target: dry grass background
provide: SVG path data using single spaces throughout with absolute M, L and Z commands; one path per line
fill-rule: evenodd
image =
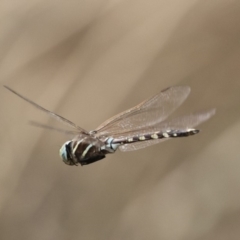
M 217 0 L 207 1 L 193 0 L 147 1 L 127 0 L 49 1 L 39 0 L 3 0 L 0 4 L 0 81 L 47 108 L 55 111 L 89 130 L 94 128 L 104 120 L 121 111 L 133 106 L 148 97 L 171 85 L 189 85 L 193 89 L 189 99 L 179 110 L 178 114 L 216 107 L 217 115 L 199 128 L 204 131 L 195 137 L 169 141 L 135 152 L 111 154 L 104 160 L 85 167 L 69 167 L 62 163 L 58 156 L 59 148 L 67 137 L 54 132 L 28 126 L 29 119 L 52 125 L 60 125 L 1 87 L 0 147 L 1 151 L 0 176 L 0 239 L 39 239 L 135 240 L 155 239 L 168 240 L 205 240 L 240 239 L 240 139 L 240 2 L 236 0 Z

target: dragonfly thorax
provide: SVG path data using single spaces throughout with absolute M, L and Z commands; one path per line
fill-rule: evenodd
M 100 140 L 99 139 L 89 135 L 81 135 L 70 141 L 65 142 L 60 149 L 59 154 L 65 164 L 70 165 L 78 165 L 79 163 L 82 165 L 86 165 L 102 159 L 105 158 L 105 154 L 114 152 L 115 151 L 110 151 L 106 145 L 106 143 Z

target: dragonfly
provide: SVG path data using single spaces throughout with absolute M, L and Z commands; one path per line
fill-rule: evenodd
M 124 152 L 137 150 L 174 138 L 188 137 L 199 133 L 199 130 L 194 127 L 204 122 L 214 115 L 216 110 L 212 109 L 187 115 L 182 116 L 168 120 L 168 118 L 187 98 L 191 90 L 189 86 L 175 86 L 167 88 L 155 95 L 135 106 L 112 117 L 101 124 L 94 130 L 88 131 L 79 126 L 67 119 L 53 112 L 46 109 L 7 86 L 3 86 L 8 90 L 50 116 L 59 121 L 64 123 L 73 128 L 76 134 L 72 139 L 65 142 L 60 149 L 59 153 L 64 163 L 71 166 L 84 165 L 90 164 L 105 158 L 106 154 L 114 153 L 118 149 Z M 44 126 L 46 125 L 36 124 L 42 127 L 58 130 L 57 128 Z M 67 133 L 72 132 L 67 130 Z

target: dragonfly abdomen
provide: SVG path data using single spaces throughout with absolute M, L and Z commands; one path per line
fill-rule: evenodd
M 188 129 L 186 130 L 172 130 L 160 131 L 152 133 L 134 135 L 130 137 L 124 138 L 117 138 L 112 141 L 112 144 L 118 144 L 120 145 L 125 144 L 129 144 L 137 142 L 147 141 L 159 139 L 170 138 L 186 137 L 197 134 L 200 131 L 196 129 Z

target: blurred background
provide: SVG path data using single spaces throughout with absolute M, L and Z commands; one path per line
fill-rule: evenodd
M 174 85 L 189 85 L 192 91 L 188 99 L 175 114 L 179 115 L 215 107 L 218 113 L 207 122 L 200 126 L 201 133 L 193 137 L 168 141 L 139 151 L 124 153 L 119 151 L 103 160 L 84 167 L 69 167 L 62 162 L 58 155 L 59 149 L 67 137 L 59 133 L 30 126 L 28 121 L 33 120 L 56 127 L 63 126 L 1 87 L 0 117 L 0 239 L 41 239 L 134 240 L 156 239 L 167 240 L 205 240 L 240 239 L 240 150 L 239 146 L 240 120 L 240 2 L 236 0 L 214 0 L 210 1 L 190 0 L 151 1 L 123 0 L 82 0 L 74 1 L 32 0 L 2 0 L 0 4 L 0 80 L 2 85 L 7 85 L 48 109 L 56 112 L 88 130 L 94 129 L 103 121 L 117 113 L 135 105 L 165 88 Z

